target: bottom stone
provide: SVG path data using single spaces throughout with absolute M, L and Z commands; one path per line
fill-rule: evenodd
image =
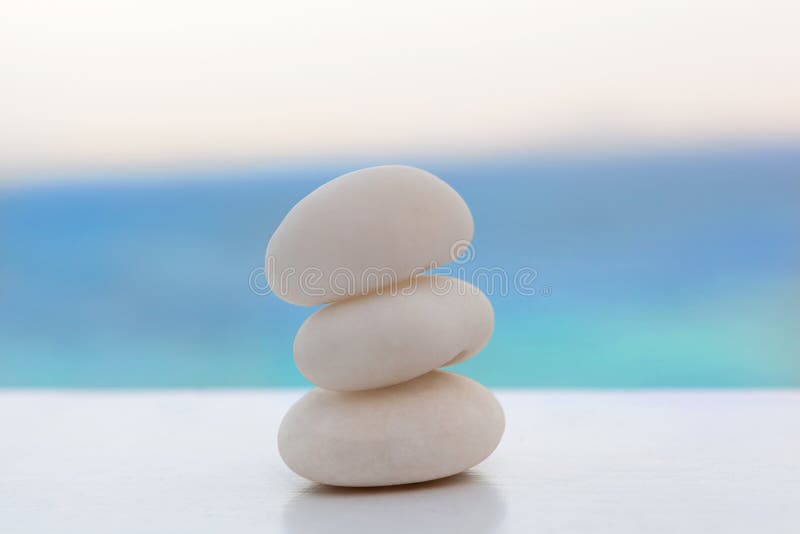
M 290 408 L 281 424 L 278 437 L 279 452 L 285 462 L 294 472 L 313 481 L 338 486 L 383 486 L 427 481 L 456 474 L 481 462 L 497 447 L 504 430 L 504 416 L 501 406 L 489 390 L 469 378 L 442 371 L 434 371 L 415 379 L 393 386 L 372 390 L 349 392 L 337 392 L 317 388 L 309 392 Z

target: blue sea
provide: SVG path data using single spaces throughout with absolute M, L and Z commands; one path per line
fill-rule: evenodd
M 663 387 L 800 387 L 800 145 L 724 148 L 596 157 L 548 157 L 520 154 L 465 161 L 432 158 L 390 162 L 371 159 L 159 173 L 122 171 L 0 188 L 0 387 L 130 388 L 308 386 L 294 367 L 291 352 L 294 333 L 313 309 L 293 306 L 252 289 L 270 235 L 293 204 L 328 179 L 357 168 L 380 163 L 402 163 L 424 167 L 449 182 L 466 199 L 475 219 L 474 259 L 463 265 L 467 273 L 483 267 L 513 272 L 535 270 L 534 294 L 493 293 L 496 323 L 493 339 L 480 355 L 452 369 L 496 387 L 636 388 Z

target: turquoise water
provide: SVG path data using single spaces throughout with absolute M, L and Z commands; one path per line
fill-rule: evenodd
M 426 167 L 452 184 L 470 205 L 476 222 L 475 258 L 464 266 L 467 275 L 484 266 L 512 273 L 525 266 L 536 270 L 535 295 L 495 294 L 496 328 L 492 341 L 479 356 L 454 368 L 493 386 L 582 387 L 800 387 L 800 234 L 800 145 L 576 160 L 546 160 L 520 156 L 473 162 L 424 160 L 401 162 Z M 194 180 L 185 175 L 125 175 L 114 180 L 51 184 L 0 190 L 0 387 L 234 387 L 306 385 L 291 361 L 292 336 L 310 311 L 251 291 L 250 272 L 260 267 L 269 236 L 292 205 L 319 184 L 343 172 L 378 162 L 368 161 L 211 171 Z

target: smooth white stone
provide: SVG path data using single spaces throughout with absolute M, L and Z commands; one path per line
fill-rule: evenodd
M 398 282 L 429 269 L 433 263 L 438 266 L 446 264 L 471 241 L 473 234 L 473 219 L 463 199 L 446 182 L 423 170 L 399 164 L 363 169 L 340 176 L 323 185 L 304 198 L 288 213 L 271 238 L 266 253 L 266 278 L 273 292 L 282 299 L 297 305 L 319 305 L 355 295 L 362 295 L 385 284 L 384 274 L 389 273 Z
M 323 388 L 344 391 L 378 388 L 397 384 L 424 374 L 439 367 L 464 361 L 478 353 L 490 339 L 493 328 L 493 309 L 487 297 L 477 288 L 462 280 L 444 276 L 420 276 L 411 280 L 410 284 L 394 291 L 353 298 L 331 304 L 311 315 L 300 328 L 294 342 L 294 359 L 299 370 L 309 381 Z
M 316 388 L 306 394 L 286 414 L 279 429 L 278 446 L 281 457 L 294 472 L 313 481 L 337 486 L 383 486 L 426 481 L 456 474 L 481 462 L 497 447 L 504 430 L 505 420 L 502 408 L 490 391 L 470 378 L 441 371 L 433 371 L 416 379 L 386 388 L 353 392 L 339 392 Z

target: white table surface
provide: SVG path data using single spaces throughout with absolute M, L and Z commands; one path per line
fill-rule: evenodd
M 499 448 L 488 460 L 465 474 L 438 482 L 377 490 L 336 489 L 313 484 L 293 475 L 278 458 L 275 436 L 281 416 L 301 391 L 195 392 L 82 392 L 0 391 L 0 533 L 193 533 L 429 533 L 513 532 L 528 533 L 793 533 L 800 533 L 800 392 L 537 392 L 501 391 L 498 395 L 507 412 L 507 432 Z

